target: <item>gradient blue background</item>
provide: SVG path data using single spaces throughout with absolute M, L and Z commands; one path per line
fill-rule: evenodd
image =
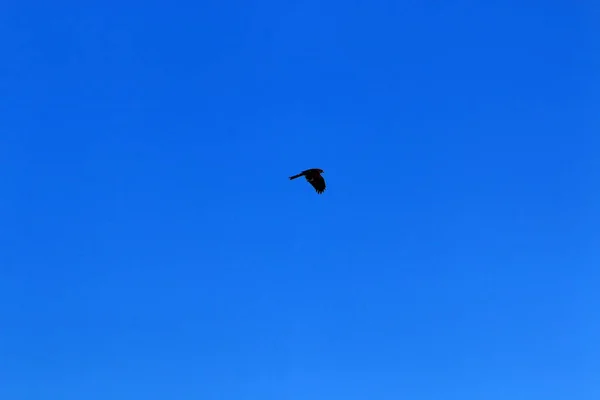
M 600 135 L 600 6 L 594 1 L 367 1 L 223 2 L 68 1 L 26 2 L 11 0 L 0 5 L 0 90 L 0 398 L 8 400 L 252 399 L 269 400 L 390 399 L 575 400 L 600 398 Z M 288 176 L 310 167 L 324 168 L 329 190 L 319 197 L 304 180 L 289 182 Z

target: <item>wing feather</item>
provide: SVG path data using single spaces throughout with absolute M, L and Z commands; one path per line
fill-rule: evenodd
M 324 192 L 326 188 L 326 184 L 324 178 L 319 174 L 314 174 L 316 175 L 307 176 L 306 178 L 309 183 L 313 186 L 316 191 L 316 192 L 320 194 Z

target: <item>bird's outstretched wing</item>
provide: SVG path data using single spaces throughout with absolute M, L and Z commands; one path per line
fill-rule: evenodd
M 313 186 L 317 193 L 321 194 L 325 191 L 326 187 L 325 181 L 323 177 L 319 174 L 309 174 L 311 175 L 306 175 L 306 180 Z

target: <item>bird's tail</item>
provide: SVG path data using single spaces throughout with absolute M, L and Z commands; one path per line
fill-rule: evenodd
M 302 173 L 295 175 L 290 177 L 289 179 L 292 180 L 302 176 Z

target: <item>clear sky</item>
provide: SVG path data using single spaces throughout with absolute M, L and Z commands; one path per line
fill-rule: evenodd
M 600 116 L 600 5 L 593 1 L 340 1 L 170 1 L 23 2 L 10 0 L 0 4 L 0 183 L 0 398 L 8 400 L 254 399 L 267 400 L 469 400 L 600 399 Z M 308 168 L 323 168 L 329 189 L 319 197 L 305 180 L 288 181 L 289 176 Z

